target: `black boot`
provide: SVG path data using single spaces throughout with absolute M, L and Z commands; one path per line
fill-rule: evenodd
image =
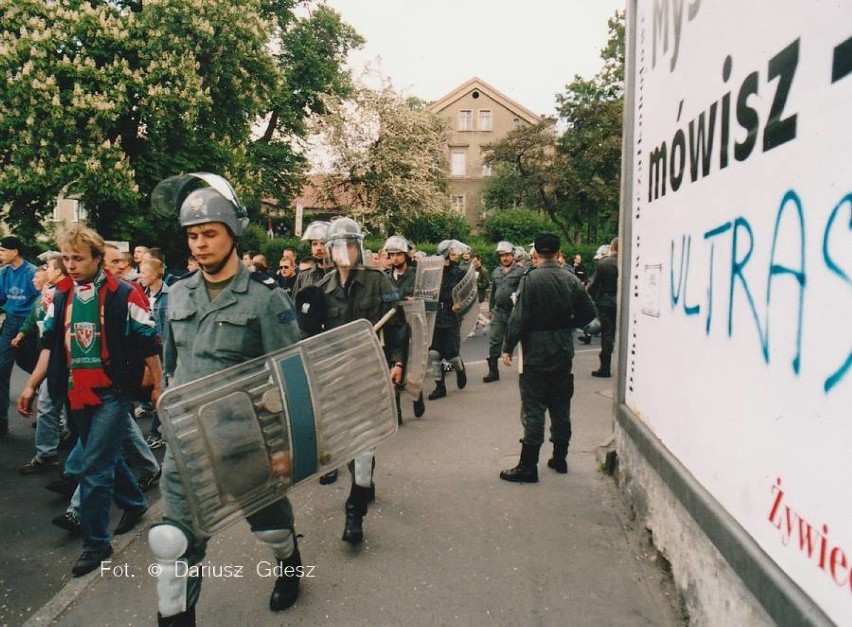
M 498 367 L 498 358 L 489 357 L 487 360 L 489 371 L 487 375 L 483 379 L 483 383 L 488 383 L 498 381 L 500 377 Z
M 423 416 L 425 412 L 425 404 L 423 400 L 423 396 L 422 391 L 417 399 L 413 403 L 413 410 L 415 418 L 419 418 Z
M 346 504 L 346 516 L 345 529 L 343 535 L 342 540 L 353 544 L 359 544 L 363 539 L 363 518 L 367 511 L 367 507 L 372 490 L 368 488 L 363 487 L 353 484 L 348 498 Z
M 441 379 L 438 381 L 436 381 L 436 387 L 434 391 L 428 395 L 428 400 L 434 400 L 446 397 L 447 393 L 444 377 L 444 373 L 442 370 Z
M 566 460 L 568 448 L 568 443 L 554 443 L 553 453 L 552 458 L 548 460 L 547 465 L 549 468 L 553 469 L 558 473 L 563 474 L 567 474 L 567 462 Z
M 195 607 L 194 605 L 183 612 L 172 616 L 164 617 L 157 613 L 158 627 L 195 627 L 196 623 L 195 614 Z
M 323 485 L 328 485 L 332 484 L 337 481 L 338 475 L 339 474 L 338 469 L 335 469 L 321 476 L 318 482 Z
M 603 355 L 599 355 L 600 363 L 600 368 L 597 370 L 591 373 L 593 377 L 600 378 L 610 378 L 611 376 L 610 365 L 611 367 L 611 355 Z
M 278 559 L 278 568 L 280 572 L 271 595 L 269 605 L 271 611 L 282 611 L 292 606 L 298 598 L 302 562 L 298 546 L 298 542 L 294 535 L 294 550 L 290 557 L 283 559 Z
M 460 390 L 465 388 L 467 383 L 467 379 L 466 370 L 463 362 L 460 356 L 454 360 L 454 367 L 456 371 L 457 388 Z
M 537 462 L 538 464 L 540 446 L 523 443 L 519 462 L 517 466 L 513 468 L 505 470 L 500 473 L 500 478 L 507 481 L 525 483 L 533 483 L 538 482 Z

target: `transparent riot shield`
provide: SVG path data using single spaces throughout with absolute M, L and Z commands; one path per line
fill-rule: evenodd
M 414 298 L 424 301 L 426 312 L 427 333 L 429 345 L 433 335 L 437 314 L 441 283 L 444 267 L 444 257 L 439 255 L 419 257 L 415 277 Z
M 418 399 L 421 393 L 428 366 L 428 350 L 431 343 L 432 334 L 427 321 L 425 301 L 418 299 L 401 301 L 399 304 L 404 310 L 406 321 L 409 328 L 409 337 L 404 386 L 404 392 L 414 400 Z
M 467 339 L 475 327 L 479 314 L 477 285 L 476 284 L 476 271 L 472 264 L 468 266 L 464 276 L 453 289 L 453 303 L 458 309 L 458 314 L 460 318 L 460 335 L 461 341 Z
M 387 363 L 372 326 L 367 320 L 358 320 L 277 351 L 166 391 L 158 401 L 157 410 L 185 490 L 196 530 L 206 536 L 269 505 L 297 486 L 348 461 L 390 437 L 397 429 L 394 389 L 387 372 Z M 275 475 L 270 461 L 272 456 L 289 461 L 289 476 Z

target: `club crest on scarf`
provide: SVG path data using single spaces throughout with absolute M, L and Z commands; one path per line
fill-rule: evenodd
M 74 326 L 74 333 L 77 343 L 84 352 L 88 353 L 94 344 L 96 330 L 95 328 L 95 324 L 90 322 L 76 322 Z

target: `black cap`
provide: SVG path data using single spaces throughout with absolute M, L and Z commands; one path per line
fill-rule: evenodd
M 554 255 L 560 250 L 560 240 L 558 236 L 552 233 L 547 232 L 537 235 L 534 241 L 534 247 L 536 252 L 543 255 Z
M 23 255 L 24 249 L 22 244 L 19 238 L 11 235 L 0 238 L 0 248 L 8 250 L 18 250 L 19 255 Z

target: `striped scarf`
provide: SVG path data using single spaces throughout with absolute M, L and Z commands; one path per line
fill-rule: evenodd
M 102 401 L 94 390 L 109 387 L 113 384 L 104 370 L 104 364 L 108 362 L 109 355 L 103 331 L 104 300 L 107 290 L 105 284 L 106 276 L 100 269 L 91 283 L 75 284 L 72 297 L 68 299 L 66 348 L 67 346 L 70 366 L 68 396 L 71 409 L 80 410 L 87 406 L 99 406 Z

